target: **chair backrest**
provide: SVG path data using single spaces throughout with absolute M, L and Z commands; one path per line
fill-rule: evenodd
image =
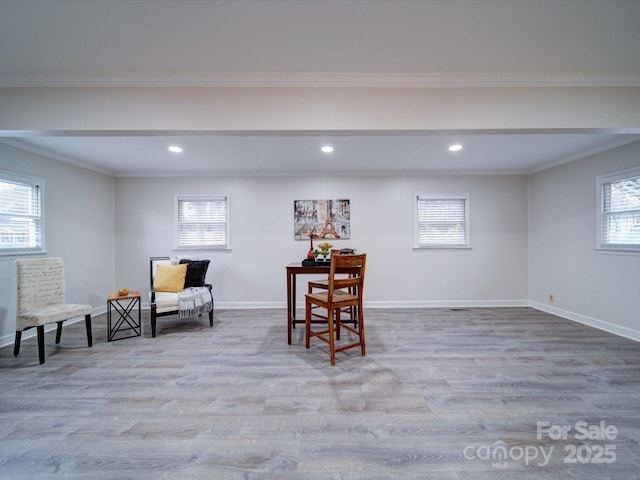
M 353 289 L 357 296 L 361 297 L 363 292 L 366 263 L 366 254 L 342 255 L 339 254 L 335 255 L 331 255 L 331 265 L 329 277 L 328 290 L 330 296 L 334 290 L 349 289 Z M 342 278 L 340 274 L 348 274 L 348 278 Z
M 203 259 L 183 258 L 163 256 L 150 257 L 150 290 L 154 290 L 154 284 L 156 275 L 157 267 L 161 265 L 165 266 L 178 265 L 182 263 L 187 263 L 187 273 L 185 279 L 185 287 L 194 287 L 207 286 L 206 279 L 206 275 L 210 261 L 209 259 Z
M 158 265 L 172 265 L 173 263 L 170 257 L 166 256 L 162 257 L 150 257 L 150 290 L 153 290 L 154 281 L 156 270 Z
M 351 253 L 347 254 L 343 253 L 341 249 L 332 249 L 330 252 L 330 257 L 331 261 L 334 257 L 340 256 L 351 255 L 351 256 L 355 255 L 355 253 Z M 343 274 L 347 274 L 351 273 L 349 268 L 338 268 L 335 273 L 338 274 L 342 273 Z
M 16 260 L 17 270 L 17 310 L 18 314 L 52 305 L 65 303 L 65 289 L 64 268 L 62 258 L 39 258 L 33 259 Z

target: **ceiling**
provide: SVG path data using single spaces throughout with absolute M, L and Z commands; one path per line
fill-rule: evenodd
M 31 86 L 251 86 L 316 85 L 481 86 L 640 86 L 640 27 L 640 1 L 628 0 L 235 0 L 190 1 L 147 0 L 1 0 L 0 5 L 0 87 Z M 7 143 L 115 176 L 212 174 L 259 175 L 366 172 L 370 174 L 455 173 L 530 173 L 639 139 L 638 135 L 605 130 L 592 132 L 488 133 L 378 132 L 306 132 L 300 135 L 287 132 L 180 132 L 180 136 L 91 134 L 72 136 L 39 136 L 4 139 Z M 177 143 L 185 150 L 179 155 L 167 153 L 167 145 Z M 318 149 L 327 142 L 335 147 L 334 153 L 325 156 Z M 455 154 L 445 150 L 452 141 L 465 147 Z
M 324 133 L 313 136 L 251 135 L 150 136 L 138 137 L 36 137 L 7 140 L 11 145 L 114 176 L 257 175 L 307 175 L 328 174 L 355 175 L 432 174 L 527 174 L 606 150 L 640 138 L 632 135 L 600 134 L 452 135 L 333 135 Z M 460 152 L 448 152 L 448 146 L 454 142 L 464 146 Z M 183 153 L 175 154 L 167 151 L 172 144 L 183 148 Z M 320 149 L 325 145 L 334 146 L 334 152 L 325 155 Z

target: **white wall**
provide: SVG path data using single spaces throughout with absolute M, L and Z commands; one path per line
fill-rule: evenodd
M 232 251 L 228 252 L 209 252 L 201 255 L 212 260 L 208 280 L 214 284 L 217 307 L 285 306 L 286 292 L 285 264 L 303 259 L 308 249 L 308 241 L 293 241 L 293 201 L 301 199 L 348 198 L 351 202 L 352 239 L 334 242 L 335 247 L 351 247 L 368 254 L 366 300 L 369 305 L 405 306 L 526 304 L 528 291 L 527 254 L 527 181 L 525 176 L 418 176 L 414 177 L 309 178 L 281 177 L 122 178 L 116 179 L 116 270 L 117 286 L 148 290 L 148 256 L 172 254 L 174 229 L 173 204 L 175 194 L 190 193 L 228 194 L 230 198 Z M 470 193 L 472 251 L 413 252 L 413 194 L 418 193 Z
M 626 336 L 640 340 L 640 256 L 605 254 L 596 252 L 596 177 L 601 174 L 608 173 L 640 165 L 640 141 L 532 175 L 529 180 L 529 245 L 530 299 L 535 307 Z M 555 300 L 552 304 L 548 299 L 549 294 L 554 294 Z
M 114 289 L 115 270 L 114 223 L 114 178 L 17 149 L 0 143 L 0 169 L 33 176 L 44 179 L 44 200 L 46 255 L 63 257 L 65 264 L 66 298 L 68 302 L 91 304 L 96 311 L 104 311 L 107 294 Z M 0 346 L 13 342 L 15 331 L 16 290 L 14 257 L 1 256 L 0 261 Z M 34 334 L 31 329 L 27 334 Z

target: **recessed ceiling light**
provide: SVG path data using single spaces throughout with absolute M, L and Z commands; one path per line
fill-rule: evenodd
M 334 151 L 333 147 L 329 146 L 323 146 L 321 149 L 322 152 L 325 153 L 330 153 Z
M 448 150 L 452 152 L 460 151 L 463 148 L 462 145 L 458 144 L 454 144 L 454 145 L 449 146 Z
M 175 153 L 180 153 L 182 152 L 182 148 L 178 146 L 169 146 L 168 149 L 170 152 Z

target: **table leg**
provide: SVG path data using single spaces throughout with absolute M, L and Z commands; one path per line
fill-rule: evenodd
M 108 341 L 111 341 L 112 331 L 112 307 L 111 302 L 109 299 L 107 302 L 107 318 L 108 326 L 107 324 Z
M 138 322 L 139 332 L 138 332 L 141 337 L 142 334 L 142 329 L 141 310 L 141 300 L 139 297 L 138 302 Z
M 292 325 L 293 319 L 292 314 L 292 276 L 296 276 L 287 271 L 287 317 L 288 339 L 288 344 L 291 345 L 292 341 Z
M 295 329 L 296 321 L 296 295 L 297 295 L 296 291 L 296 287 L 297 283 L 296 275 L 295 272 L 292 276 L 292 324 L 294 329 Z

